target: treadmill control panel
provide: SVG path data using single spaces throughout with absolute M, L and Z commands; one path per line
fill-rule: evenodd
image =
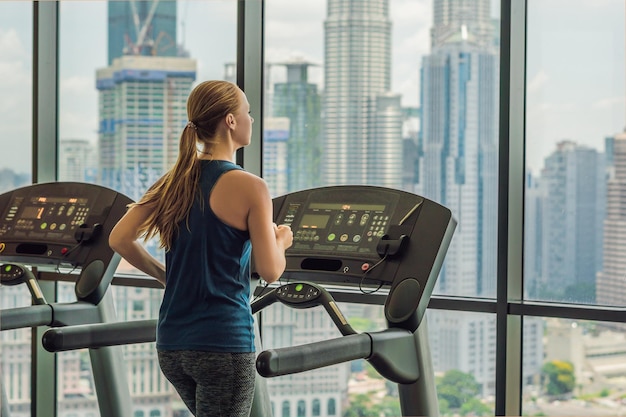
M 293 244 L 288 252 L 340 254 L 347 256 L 371 258 L 378 257 L 376 250 L 378 242 L 388 229 L 391 223 L 393 214 L 398 202 L 398 196 L 390 193 L 379 195 L 372 194 L 367 197 L 361 193 L 352 193 L 346 192 L 339 194 L 328 191 L 322 191 L 309 194 L 307 199 L 301 200 L 286 201 L 276 224 L 285 224 L 291 227 L 294 235 Z
M 0 222 L 0 241 L 8 239 L 14 240 L 43 241 L 75 243 L 74 233 L 77 228 L 84 224 L 90 213 L 91 207 L 96 196 L 58 195 L 43 194 L 18 194 L 13 197 L 5 209 Z
M 110 260 L 113 254 L 106 237 L 119 218 L 126 212 L 126 206 L 133 202 L 127 197 L 115 191 L 95 184 L 72 182 L 53 182 L 29 185 L 0 195 L 0 259 L 10 262 L 30 264 L 41 267 L 51 265 L 55 268 L 59 266 L 75 267 L 84 265 L 92 260 Z
M 390 222 L 390 210 L 388 205 L 382 204 L 367 204 L 351 203 L 347 201 L 336 203 L 321 203 L 311 202 L 303 207 L 302 203 L 291 203 L 287 208 L 285 216 L 281 223 L 291 226 L 294 236 L 294 248 L 300 250 L 323 251 L 338 251 L 344 253 L 375 253 L 376 241 L 385 234 Z M 297 224 L 293 223 L 298 216 Z

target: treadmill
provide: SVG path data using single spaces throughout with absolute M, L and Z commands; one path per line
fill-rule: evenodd
M 428 337 L 424 315 L 457 223 L 448 208 L 418 195 L 398 190 L 372 186 L 334 186 L 303 190 L 273 199 L 274 222 L 290 225 L 294 234 L 293 246 L 286 251 L 287 266 L 279 284 L 274 283 L 265 288 L 257 287 L 251 309 L 256 313 L 277 302 L 298 309 L 322 305 L 341 333 L 341 337 L 302 345 L 259 351 L 256 364 L 258 373 L 266 378 L 302 372 L 357 359 L 365 359 L 384 377 L 397 384 L 403 416 L 427 415 L 436 416 L 439 412 Z M 43 336 L 43 347 L 52 352 L 154 341 L 156 319 L 133 322 L 85 325 L 48 329 Z M 360 295 L 364 300 L 372 294 L 384 295 L 384 311 L 387 327 L 382 331 L 357 333 L 342 314 L 334 298 L 345 287 L 370 289 Z M 258 417 L 272 415 L 264 378 L 258 378 L 251 416 Z
M 121 259 L 108 245 L 108 236 L 113 227 L 126 211 L 127 205 L 133 201 L 124 195 L 110 189 L 92 184 L 73 182 L 52 182 L 26 186 L 0 195 L 0 282 L 4 285 L 27 285 L 32 297 L 32 305 L 0 310 L 1 331 L 23 328 L 46 326 L 56 327 L 92 323 L 115 322 L 116 316 L 109 287 L 115 271 Z M 121 349 L 116 347 L 108 347 L 89 351 L 94 377 L 96 392 L 102 416 L 130 415 L 130 397 Z M 47 302 L 38 284 L 41 275 L 46 273 L 46 279 L 59 280 L 75 280 L 76 301 L 63 303 Z M 5 392 L 2 388 L 3 399 L 0 415 L 6 417 L 10 415 Z M 109 401 L 108 396 L 127 399 L 123 401 Z M 98 377 L 107 372 L 108 378 Z

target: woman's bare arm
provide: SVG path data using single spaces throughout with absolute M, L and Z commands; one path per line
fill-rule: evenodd
M 151 212 L 151 208 L 144 205 L 137 205 L 130 208 L 114 227 L 109 237 L 109 244 L 111 248 L 122 256 L 127 261 L 141 271 L 155 278 L 165 287 L 165 266 L 148 253 L 148 252 L 138 240 L 140 227 Z
M 285 251 L 292 243 L 293 237 L 291 229 L 287 226 L 277 226 L 273 221 L 273 209 L 272 202 L 267 184 L 261 178 L 253 177 L 247 181 L 245 186 L 249 207 L 247 223 L 251 239 L 256 270 L 262 278 L 269 282 L 274 282 L 281 276 L 285 269 L 286 264 Z

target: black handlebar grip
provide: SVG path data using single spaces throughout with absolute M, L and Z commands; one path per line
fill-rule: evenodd
M 87 348 L 97 348 L 109 346 L 151 342 L 155 341 L 156 335 L 156 319 L 140 320 L 124 322 L 89 324 L 54 328 L 49 329 L 43 334 L 42 341 L 43 347 L 50 352 L 56 352 Z
M 302 372 L 357 359 L 368 358 L 372 351 L 372 341 L 370 336 L 366 333 L 345 336 L 333 339 L 297 346 L 267 350 L 260 353 L 257 358 L 256 365 L 258 373 L 265 377 L 271 377 Z

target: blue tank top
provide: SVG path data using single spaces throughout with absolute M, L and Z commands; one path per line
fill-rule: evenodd
M 188 224 L 183 220 L 169 250 L 166 254 L 166 286 L 159 314 L 157 329 L 157 350 L 193 350 L 217 352 L 254 352 L 254 340 L 253 319 L 250 307 L 250 265 L 251 245 L 248 232 L 239 230 L 227 225 L 216 217 L 209 205 L 209 197 L 213 187 L 222 174 L 231 170 L 242 168 L 228 161 L 203 161 L 201 163 L 201 175 L 198 186 L 200 193 L 195 200 L 190 211 Z

